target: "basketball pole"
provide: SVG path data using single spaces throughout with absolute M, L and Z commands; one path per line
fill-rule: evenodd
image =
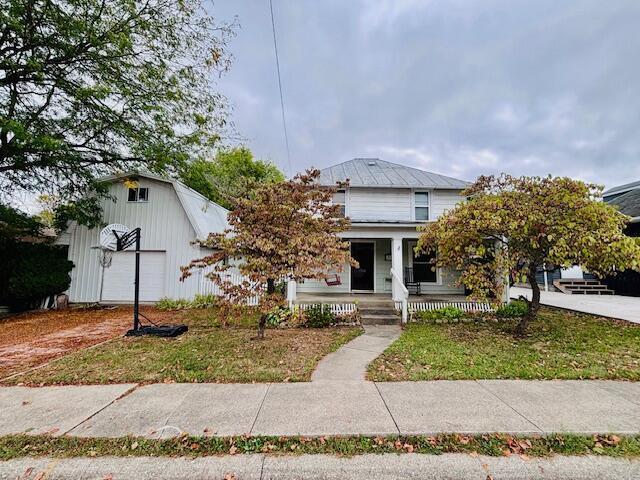
M 138 228 L 137 230 L 135 246 L 135 275 L 134 304 L 134 320 L 133 327 L 134 331 L 138 330 L 139 326 L 139 291 L 140 269 L 140 256 L 141 240 L 140 229 Z

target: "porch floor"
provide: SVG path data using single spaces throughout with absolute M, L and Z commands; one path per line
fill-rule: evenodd
M 390 302 L 392 298 L 390 293 L 298 293 L 294 303 L 298 304 L 313 303 L 353 303 L 357 301 L 359 303 L 385 303 Z M 410 295 L 408 302 L 462 302 L 467 301 L 465 295 L 439 294 L 423 294 L 421 295 Z

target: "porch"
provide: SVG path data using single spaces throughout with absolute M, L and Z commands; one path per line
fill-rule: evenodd
M 359 264 L 358 269 L 346 265 L 339 271 L 327 272 L 325 278 L 290 286 L 289 298 L 292 303 L 303 303 L 320 302 L 325 303 L 356 302 L 366 302 L 401 301 L 407 299 L 407 295 L 416 296 L 415 301 L 452 301 L 464 298 L 464 288 L 457 285 L 459 273 L 453 270 L 442 268 L 434 269 L 432 266 L 433 256 L 415 255 L 414 249 L 417 242 L 418 232 L 410 230 L 389 238 L 375 238 L 383 232 L 350 231 L 348 240 L 351 245 L 351 255 Z

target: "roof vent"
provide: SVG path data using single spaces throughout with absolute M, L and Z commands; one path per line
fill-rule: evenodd
M 376 164 L 376 162 L 372 160 L 371 160 L 369 161 L 368 162 L 368 166 L 375 166 Z

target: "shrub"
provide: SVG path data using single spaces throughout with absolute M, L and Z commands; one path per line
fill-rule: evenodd
M 39 301 L 48 296 L 61 293 L 68 289 L 71 281 L 69 273 L 73 267 L 73 263 L 67 259 L 65 249 L 55 246 L 43 244 L 17 243 L 3 251 L 3 276 L 6 280 L 6 290 L 0 294 L 1 299 L 7 303 L 14 309 L 19 310 L 35 307 Z
M 321 328 L 329 326 L 336 322 L 336 318 L 328 306 L 324 306 L 320 304 L 312 306 L 304 312 L 305 317 L 304 326 L 311 328 Z
M 454 320 L 462 318 L 466 315 L 464 311 L 459 308 L 452 306 L 445 307 L 434 310 L 421 311 L 416 313 L 417 318 L 422 321 L 433 321 L 442 319 L 447 320 Z
M 496 316 L 503 318 L 512 318 L 523 317 L 528 311 L 528 305 L 525 301 L 521 300 L 514 300 L 509 303 L 504 305 L 503 305 L 496 309 Z
M 286 322 L 293 316 L 293 312 L 289 308 L 285 307 L 276 307 L 266 314 L 266 326 L 271 327 L 277 327 Z
M 196 294 L 192 300 L 182 299 L 171 299 L 167 297 L 162 298 L 156 303 L 156 307 L 160 310 L 168 310 L 199 309 L 209 308 L 215 306 L 217 300 L 215 295 L 208 295 Z

